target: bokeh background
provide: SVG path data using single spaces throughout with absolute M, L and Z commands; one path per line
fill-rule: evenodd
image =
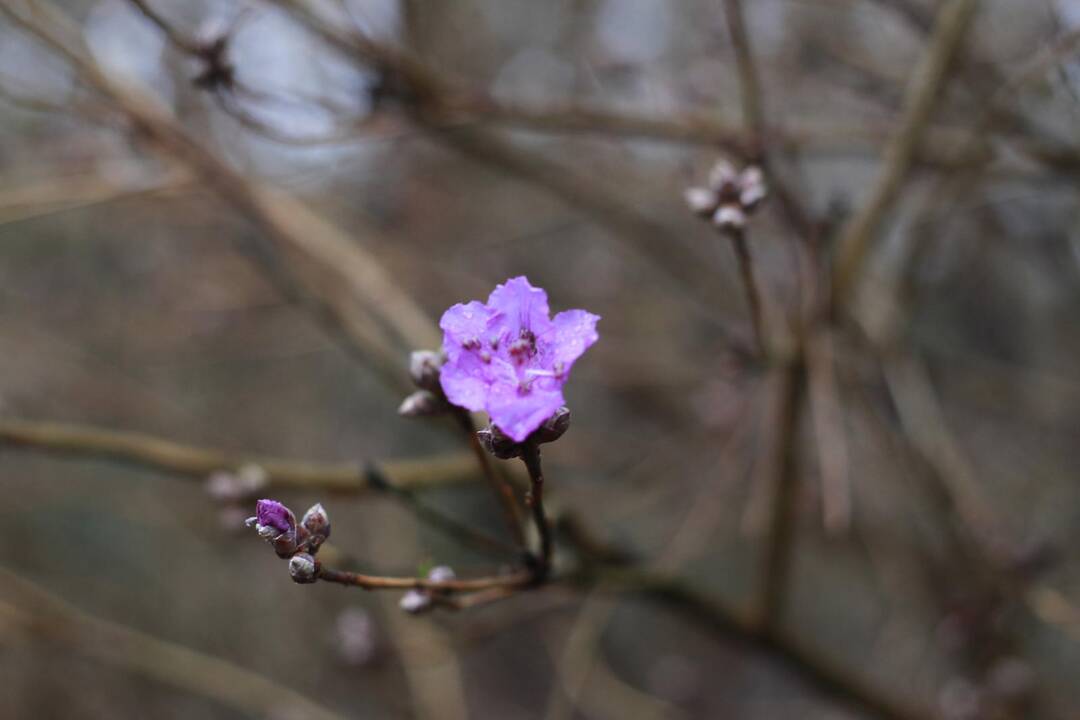
M 583 307 L 602 316 L 601 339 L 578 364 L 567 390 L 574 426 L 544 453 L 553 513 L 581 520 L 595 537 L 737 616 L 754 602 L 777 472 L 777 364 L 757 359 L 732 243 L 686 209 L 682 194 L 724 156 L 740 164 L 759 149 L 742 125 L 740 76 L 724 3 L 717 0 L 345 0 L 314 3 L 148 2 L 115 1 L 3 2 L 0 24 L 0 481 L 0 716 L 14 718 L 312 718 L 299 693 L 343 718 L 1075 718 L 1080 701 L 1080 485 L 1080 303 L 1078 3 L 1073 0 L 985 0 L 979 6 L 903 185 L 878 228 L 857 291 L 817 344 L 794 441 L 795 523 L 780 625 L 793 646 L 919 714 L 891 715 L 850 702 L 848 688 L 822 689 L 770 641 L 742 641 L 676 599 L 599 583 L 559 583 L 471 611 L 406 617 L 395 594 L 291 583 L 285 565 L 241 523 L 254 503 L 220 503 L 198 478 L 12 439 L 19 422 L 60 422 L 142 433 L 233 453 L 346 463 L 432 457 L 466 450 L 450 422 L 399 418 L 409 346 L 399 336 L 364 346 L 333 309 L 406 297 L 434 321 L 451 303 L 485 298 L 495 284 L 520 273 L 548 291 L 554 310 Z M 883 151 L 905 114 L 905 96 L 945 2 L 925 0 L 743 0 L 763 100 L 769 184 L 781 180 L 813 218 L 822 281 L 837 238 L 883 174 Z M 447 563 L 461 575 L 490 571 L 494 561 L 421 522 L 393 496 L 282 490 L 295 510 L 321 500 L 334 520 L 334 544 L 368 572 L 411 575 Z M 273 187 L 314 214 L 278 205 L 300 237 L 320 237 L 328 221 L 393 291 L 357 275 L 358 293 L 321 281 L 229 187 L 207 178 L 201 151 L 249 186 Z M 773 195 L 752 218 L 747 233 L 774 343 L 792 347 L 800 296 L 800 238 Z M 343 35 L 407 50 L 463 94 L 435 113 L 408 73 L 335 50 L 294 13 L 298 7 Z M 422 491 L 423 501 L 494 535 L 503 531 L 488 490 L 479 482 Z M 86 66 L 145 100 L 199 148 L 177 148 L 86 82 Z M 83 69 L 18 22 L 56 31 Z M 220 67 L 191 50 L 217 38 L 225 48 Z M 579 557 L 563 538 L 560 568 L 572 574 Z M 277 690 L 245 694 L 252 673 Z

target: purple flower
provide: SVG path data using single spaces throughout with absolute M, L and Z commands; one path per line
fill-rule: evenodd
M 257 503 L 256 521 L 258 526 L 269 528 L 279 534 L 287 533 L 295 529 L 296 525 L 295 516 L 286 506 L 276 500 L 268 499 L 260 499 Z
M 444 350 L 448 358 L 441 371 L 441 385 L 448 400 L 455 405 L 474 411 L 486 411 L 495 425 L 517 442 L 523 441 L 564 404 L 562 389 L 573 363 L 599 338 L 595 328 L 599 317 L 583 310 L 563 311 L 551 319 L 546 292 L 533 287 L 524 276 L 508 280 L 493 291 L 485 304 L 475 301 L 450 307 L 441 318 L 440 325 L 444 332 Z

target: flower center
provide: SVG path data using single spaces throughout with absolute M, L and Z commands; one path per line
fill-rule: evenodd
M 521 329 L 519 337 L 508 345 L 507 350 L 514 362 L 518 364 L 522 364 L 536 354 L 536 337 L 529 329 Z

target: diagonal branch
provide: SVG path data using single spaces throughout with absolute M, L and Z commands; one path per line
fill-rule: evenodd
M 835 305 L 841 304 L 852 289 L 876 234 L 895 201 L 913 166 L 919 146 L 925 134 L 938 99 L 950 75 L 950 69 L 974 16 L 979 0 L 949 0 L 939 11 L 930 43 L 912 77 L 907 92 L 900 126 L 886 147 L 883 160 L 884 166 L 866 202 L 844 229 L 840 235 L 834 273 L 833 297 Z
M 256 465 L 266 472 L 268 487 L 285 489 L 322 490 L 338 493 L 361 493 L 378 490 L 385 486 L 400 490 L 414 490 L 473 481 L 476 466 L 468 453 L 453 454 L 421 460 L 393 460 L 376 463 L 313 463 L 250 455 L 231 454 L 220 450 L 185 444 L 142 433 L 106 430 L 92 426 L 20 420 L 0 420 L 0 444 L 45 453 L 111 459 L 176 475 L 202 479 L 214 471 Z

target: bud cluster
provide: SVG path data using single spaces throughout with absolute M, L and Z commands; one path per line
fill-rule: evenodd
M 516 442 L 493 423 L 478 431 L 477 435 L 484 448 L 491 454 L 500 459 L 511 459 L 522 455 L 523 447 L 526 443 L 543 444 L 552 442 L 560 438 L 569 427 L 571 415 L 567 406 L 561 407 L 538 428 L 523 442 Z
M 416 588 L 406 592 L 399 602 L 399 606 L 404 612 L 415 615 L 423 613 L 430 609 L 436 600 L 442 595 L 442 591 L 425 588 Z M 441 565 L 433 568 L 428 572 L 427 577 L 429 581 L 440 583 L 455 580 L 457 576 L 453 569 L 448 566 Z
M 398 410 L 399 415 L 406 417 L 426 417 L 438 415 L 447 412 L 450 408 L 441 386 L 440 377 L 441 368 L 446 358 L 441 352 L 429 351 L 415 351 L 411 354 L 409 370 L 412 381 L 419 389 L 405 398 Z
M 720 161 L 711 170 L 706 187 L 692 187 L 685 190 L 684 197 L 690 209 L 703 218 L 711 220 L 718 228 L 726 230 L 740 230 L 745 227 L 749 215 L 754 212 L 767 195 L 767 189 L 761 169 L 752 165 L 739 172 L 728 161 Z
M 299 583 L 314 583 L 318 576 L 318 563 L 315 556 L 319 549 L 329 536 L 331 527 L 328 515 L 321 504 L 317 503 L 307 510 L 298 524 L 293 512 L 285 505 L 275 500 L 261 498 L 256 505 L 257 515 L 246 520 L 247 526 L 255 528 L 256 532 L 272 546 L 279 557 L 289 560 L 289 571 L 293 580 Z

